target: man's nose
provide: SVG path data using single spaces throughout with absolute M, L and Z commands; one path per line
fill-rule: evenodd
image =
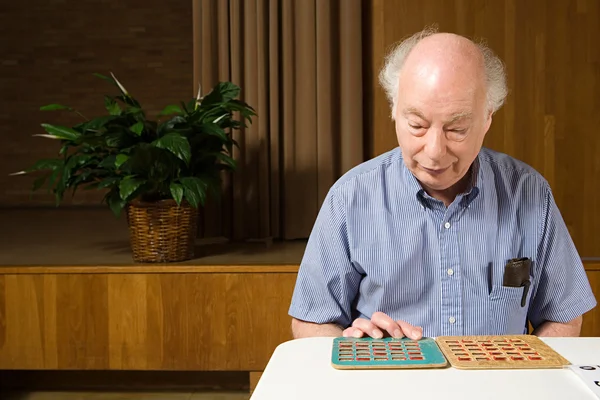
M 429 159 L 436 161 L 441 161 L 446 154 L 447 148 L 447 140 L 444 131 L 439 129 L 431 129 L 427 132 L 426 137 L 425 152 Z

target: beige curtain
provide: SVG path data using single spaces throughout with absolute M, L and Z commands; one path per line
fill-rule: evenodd
M 346 171 L 364 160 L 363 141 L 363 94 L 361 0 L 194 0 L 194 87 L 210 88 L 218 81 L 231 81 L 242 88 L 242 98 L 256 109 L 258 115 L 249 128 L 235 135 L 240 147 L 234 154 L 239 166 L 236 172 L 225 179 L 222 198 L 208 204 L 204 213 L 204 236 L 223 236 L 237 240 L 274 238 L 291 239 L 307 238 L 328 188 Z

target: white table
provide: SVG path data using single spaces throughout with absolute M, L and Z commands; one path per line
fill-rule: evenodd
M 370 370 L 336 370 L 331 365 L 331 348 L 333 338 L 307 338 L 286 342 L 277 346 L 250 400 L 288 400 L 301 399 L 305 400 L 364 399 L 429 399 L 492 400 L 496 399 L 509 400 L 523 399 L 598 400 L 591 390 L 584 384 L 574 372 L 567 369 L 489 370 L 461 370 L 450 367 L 443 369 Z M 600 365 L 600 338 L 541 338 L 574 365 Z

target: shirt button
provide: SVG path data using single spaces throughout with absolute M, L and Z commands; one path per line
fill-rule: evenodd
M 448 269 L 447 272 L 448 275 L 451 276 L 455 273 L 454 272 L 453 269 Z
M 449 320 L 450 324 L 454 324 L 456 321 L 457 320 L 453 317 L 450 317 Z
M 444 225 L 445 228 L 448 229 L 449 229 L 451 225 L 450 224 L 449 222 L 446 222 Z

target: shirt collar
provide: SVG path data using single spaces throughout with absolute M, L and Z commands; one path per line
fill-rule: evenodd
M 481 192 L 484 180 L 483 179 L 483 169 L 481 166 L 480 154 L 478 154 L 473 163 L 470 170 L 470 181 L 465 192 L 458 196 L 463 196 L 461 201 L 464 206 L 468 206 Z
M 481 192 L 484 180 L 483 177 L 483 169 L 481 166 L 481 153 L 479 153 L 472 164 L 469 172 L 470 174 L 470 181 L 465 191 L 457 196 L 457 198 L 461 197 L 461 204 L 464 206 L 468 206 L 474 199 L 478 197 Z M 419 182 L 410 170 L 406 167 L 401 153 L 401 149 L 398 149 L 400 156 L 400 162 L 408 188 L 407 187 L 408 192 L 414 194 L 418 200 L 422 205 L 427 206 L 429 195 L 427 195 Z

